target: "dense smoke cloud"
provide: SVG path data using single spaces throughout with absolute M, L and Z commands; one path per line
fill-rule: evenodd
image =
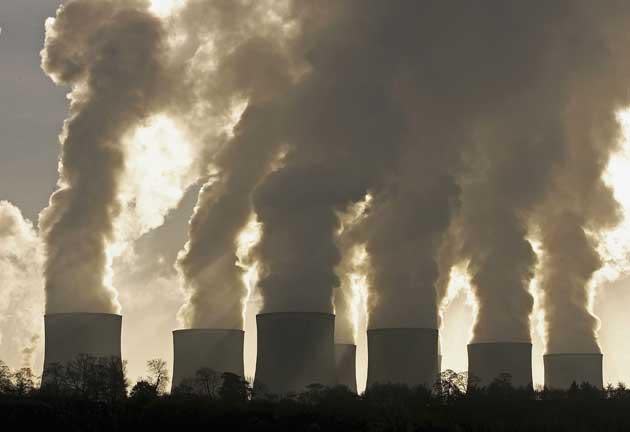
M 627 6 L 615 0 L 599 7 L 584 1 L 563 1 L 548 5 L 491 2 L 481 7 L 449 2 L 342 2 L 294 3 L 292 11 L 299 32 L 291 46 L 292 56 L 304 56 L 309 66 L 289 93 L 285 120 L 287 151 L 280 167 L 264 178 L 255 193 L 255 208 L 264 229 L 258 251 L 263 273 L 260 285 L 265 299 L 265 310 L 331 311 L 332 290 L 340 283 L 334 271 L 341 258 L 334 237 L 340 226 L 339 211 L 371 191 L 375 201 L 365 226 L 372 269 L 371 286 L 376 301 L 371 311 L 371 326 L 437 326 L 436 285 L 439 280 L 438 252 L 452 222 L 459 223 L 459 260 L 467 260 L 479 308 L 474 341 L 529 341 L 529 319 L 534 301 L 528 291 L 537 260 L 529 240 L 533 217 L 552 191 L 562 203 L 563 188 L 558 186 L 564 166 L 582 177 L 574 184 L 583 184 L 600 216 L 578 226 L 596 230 L 613 222 L 600 214 L 614 214 L 600 179 L 614 140 L 614 113 L 624 102 L 625 63 L 623 23 L 627 22 Z M 564 185 L 578 192 L 569 179 Z M 596 268 L 595 264 L 586 267 L 587 274 Z
M 594 274 L 603 264 L 598 252 L 598 240 L 604 231 L 619 222 L 620 211 L 611 191 L 602 178 L 610 157 L 620 142 L 620 127 L 616 113 L 630 104 L 629 84 L 630 64 L 627 53 L 630 42 L 627 26 L 630 19 L 630 5 L 620 1 L 612 1 L 596 6 L 588 2 L 577 2 L 572 11 L 570 24 L 558 32 L 566 48 L 558 53 L 558 61 L 566 64 L 567 71 L 564 84 L 567 97 L 557 122 L 562 131 L 562 138 L 558 143 L 563 152 L 562 160 L 555 169 L 552 188 L 535 215 L 543 250 L 542 269 L 542 283 L 546 321 L 547 351 L 552 353 L 573 352 L 600 352 L 596 336 L 598 322 L 589 310 L 590 284 Z
M 189 239 L 177 262 L 189 298 L 180 313 L 187 327 L 242 328 L 242 308 L 246 295 L 242 271 L 237 265 L 237 238 L 252 213 L 251 198 L 252 190 L 276 157 L 280 142 L 277 109 L 273 100 L 291 81 L 291 72 L 283 47 L 283 33 L 273 12 L 282 13 L 281 2 L 273 6 L 264 2 L 238 1 L 191 1 L 174 17 L 176 29 L 184 40 L 176 49 L 176 61 L 187 65 L 186 80 L 180 91 L 179 104 L 175 109 L 184 116 L 194 113 L 193 118 L 185 120 L 187 129 L 202 139 L 209 165 L 204 174 L 208 180 L 201 189 L 189 227 Z M 192 52 L 190 61 L 182 62 Z
M 18 208 L 5 201 L 0 201 L 0 290 L 2 294 L 0 298 L 0 350 L 3 354 L 3 358 L 11 367 L 16 368 L 24 366 L 33 367 L 35 361 L 41 361 L 42 350 L 38 343 L 42 330 L 43 299 L 44 295 L 42 273 L 43 261 L 42 246 L 32 223 L 24 218 Z
M 584 233 L 583 228 L 597 231 L 615 221 L 615 202 L 601 180 L 601 175 L 616 140 L 615 111 L 628 102 L 623 77 L 627 76 L 627 57 L 622 51 L 627 37 L 622 29 L 630 10 L 622 1 L 595 5 L 587 1 L 567 2 L 544 5 L 494 5 L 493 14 L 479 21 L 479 34 L 491 41 L 492 56 L 485 59 L 498 72 L 496 85 L 487 89 L 487 101 L 480 101 L 470 146 L 463 153 L 466 162 L 461 176 L 462 200 L 460 237 L 462 257 L 470 260 L 469 269 L 479 308 L 473 341 L 529 341 L 530 335 L 529 322 L 533 301 L 528 291 L 537 260 L 528 238 L 533 224 L 539 224 L 545 255 L 543 266 L 547 318 L 550 339 L 581 340 L 587 345 L 593 340 L 593 319 L 585 313 L 575 314 L 576 309 L 585 312 L 587 307 L 585 284 L 599 264 L 593 243 Z M 570 338 L 573 328 L 590 330 L 579 330 Z M 563 324 L 552 326 L 559 318 Z M 575 345 L 572 351 L 584 349 Z
M 393 47 L 381 42 L 379 31 L 386 27 L 377 19 L 380 13 L 391 20 L 398 12 L 382 3 L 360 3 L 364 19 L 356 19 L 355 2 L 294 2 L 292 12 L 300 32 L 291 45 L 293 56 L 306 58 L 308 68 L 288 96 L 288 106 L 283 122 L 286 130 L 287 152 L 280 167 L 264 178 L 254 194 L 255 209 L 263 226 L 263 235 L 257 250 L 260 261 L 262 274 L 260 285 L 266 311 L 332 312 L 332 292 L 340 282 L 335 270 L 342 260 L 336 242 L 336 234 L 340 227 L 339 214 L 350 204 L 364 198 L 373 179 L 387 167 L 392 157 L 392 149 L 387 142 L 395 141 L 399 128 L 399 113 L 390 100 L 387 89 L 391 84 L 392 66 L 387 64 Z
M 550 350 L 596 350 L 595 319 L 589 314 L 587 284 L 600 265 L 595 234 L 617 222 L 615 202 L 600 178 L 618 136 L 615 112 L 628 103 L 624 79 L 628 73 L 625 26 L 630 7 L 617 0 L 595 5 L 584 0 L 538 4 L 492 1 L 480 6 L 447 1 L 189 1 L 169 19 L 170 43 L 158 19 L 146 12 L 146 2 L 114 0 L 68 2 L 48 27 L 43 67 L 57 82 L 73 86 L 71 114 L 64 131 L 59 186 L 40 222 L 47 249 L 46 271 L 48 311 L 117 311 L 116 300 L 107 281 L 110 253 L 127 200 L 121 184 L 131 151 L 125 136 L 162 110 L 181 127 L 194 150 L 172 174 L 178 192 L 165 198 L 159 216 L 169 210 L 199 173 L 204 180 L 189 227 L 189 240 L 176 262 L 188 298 L 180 313 L 187 327 L 242 328 L 242 308 L 246 293 L 237 259 L 237 238 L 254 212 L 262 226 L 262 237 L 255 250 L 265 311 L 339 312 L 338 337 L 348 342 L 353 330 L 353 293 L 348 282 L 354 252 L 365 244 L 370 266 L 370 327 L 439 327 L 438 309 L 452 265 L 466 260 L 479 310 L 473 341 L 528 341 L 533 300 L 528 290 L 538 260 L 528 239 L 538 233 L 543 246 L 542 273 Z M 349 235 L 343 213 L 370 195 L 370 209 Z M 161 224 L 159 217 L 137 233 Z
M 74 0 L 60 7 L 55 18 L 47 22 L 45 47 L 42 53 L 42 67 L 56 83 L 72 86 L 70 116 L 61 135 L 62 149 L 59 167 L 59 188 L 51 197 L 49 206 L 40 215 L 40 231 L 46 246 L 45 278 L 46 282 L 46 312 L 118 312 L 118 306 L 115 293 L 108 282 L 111 257 L 110 248 L 115 240 L 114 226 L 121 211 L 119 192 L 126 159 L 125 136 L 157 110 L 161 103 L 163 62 L 165 57 L 164 29 L 160 21 L 147 11 L 148 2 L 139 0 L 102 0 L 96 1 Z

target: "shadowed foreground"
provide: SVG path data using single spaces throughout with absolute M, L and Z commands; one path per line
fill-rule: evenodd
M 569 431 L 630 431 L 630 391 L 621 384 L 601 391 L 587 385 L 574 385 L 567 391 L 516 389 L 511 386 L 509 376 L 502 376 L 486 388 L 466 387 L 467 376 L 449 371 L 443 372 L 431 390 L 422 387 L 412 388 L 396 385 L 375 385 L 362 395 L 356 395 L 344 387 L 327 388 L 317 384 L 310 385 L 305 392 L 282 397 L 266 394 L 263 389 L 252 388 L 245 380 L 233 374 L 202 370 L 194 381 L 179 387 L 172 395 L 162 394 L 168 384 L 165 363 L 159 359 L 148 362 L 149 377 L 142 378 L 127 393 L 127 382 L 119 363 L 82 358 L 60 369 L 54 380 L 48 378 L 43 387 L 37 388 L 35 379 L 27 368 L 13 373 L 0 362 L 0 429 L 5 430 L 25 430 L 36 426 L 68 431 L 128 431 L 191 427 L 230 431 Z

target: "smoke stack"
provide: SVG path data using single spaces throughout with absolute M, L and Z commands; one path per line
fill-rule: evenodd
M 472 343 L 468 345 L 468 369 L 469 385 L 487 386 L 503 374 L 509 374 L 511 378 L 511 384 L 515 387 L 526 387 L 532 385 L 532 359 L 531 355 L 532 347 L 531 343 L 509 342 L 498 342 L 494 343 Z
M 335 346 L 336 385 L 342 385 L 348 387 L 352 392 L 357 393 L 356 366 L 356 345 L 352 344 L 338 344 L 335 344 Z
M 544 373 L 545 387 L 552 389 L 557 389 L 561 390 L 569 388 L 574 381 L 577 384 L 587 383 L 600 389 L 603 389 L 603 376 L 602 367 L 603 355 L 599 353 L 563 353 L 559 354 L 548 354 L 544 355 Z
M 244 331 L 236 329 L 186 329 L 173 331 L 174 363 L 172 386 L 172 391 L 185 381 L 194 382 L 197 371 L 203 368 L 209 368 L 220 374 L 228 372 L 244 377 L 243 345 L 244 341 Z
M 255 381 L 256 386 L 266 392 L 274 394 L 283 394 L 302 391 L 310 384 L 316 383 L 328 386 L 335 385 L 334 315 L 326 313 L 304 312 L 282 312 L 257 314 L 257 361 Z
M 368 330 L 368 368 L 367 387 L 376 384 L 396 383 L 407 385 L 411 387 L 421 385 L 431 388 L 436 380 L 438 369 L 438 330 L 427 328 L 388 328 L 386 329 L 374 329 Z
M 43 373 L 44 382 L 48 367 L 53 364 L 59 364 L 64 366 L 73 361 L 80 355 L 84 354 L 100 358 L 116 358 L 121 359 L 121 332 L 122 316 L 114 314 L 102 313 L 57 313 L 45 315 L 45 353 Z

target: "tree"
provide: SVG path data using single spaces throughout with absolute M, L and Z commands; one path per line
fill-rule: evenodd
M 14 391 L 14 388 L 12 380 L 13 375 L 11 370 L 4 362 L 0 360 L 0 394 L 4 394 L 9 393 Z
M 149 377 L 147 381 L 153 385 L 155 392 L 159 395 L 165 392 L 169 382 L 169 379 L 166 360 L 158 359 L 154 359 L 147 361 L 147 368 L 149 373 Z
M 33 374 L 31 369 L 27 367 L 20 369 L 14 373 L 13 379 L 15 384 L 14 385 L 15 391 L 18 395 L 22 396 L 30 394 L 33 390 L 35 386 L 35 377 Z
M 222 379 L 222 384 L 219 393 L 221 399 L 228 403 L 236 404 L 245 402 L 249 399 L 250 391 L 248 382 L 238 375 L 226 372 L 221 375 Z
M 100 358 L 99 365 L 100 376 L 103 382 L 102 388 L 103 390 L 103 396 L 111 403 L 122 400 L 127 396 L 127 389 L 129 384 L 126 375 L 126 361 L 121 362 L 120 358 L 116 357 Z
M 444 371 L 439 375 L 438 380 L 434 386 L 434 393 L 441 399 L 443 403 L 449 403 L 455 400 L 461 399 L 465 396 L 467 388 L 467 375 L 464 373 L 457 373 L 449 369 Z
M 130 393 L 130 398 L 134 401 L 140 402 L 144 402 L 156 399 L 159 396 L 153 383 L 151 383 L 145 380 L 139 380 L 133 387 Z
M 45 373 L 42 377 L 41 390 L 50 394 L 59 394 L 67 391 L 68 385 L 65 367 L 61 363 L 55 362 L 56 363 L 51 363 L 46 366 Z
M 222 384 L 222 379 L 219 373 L 210 368 L 205 367 L 198 370 L 195 377 L 195 388 L 196 392 L 204 395 L 213 399 L 219 396 L 219 392 Z

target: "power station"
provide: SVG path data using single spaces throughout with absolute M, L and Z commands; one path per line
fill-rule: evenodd
M 51 365 L 56 364 L 64 366 L 73 361 L 80 355 L 87 355 L 99 358 L 116 358 L 121 359 L 121 332 L 122 316 L 114 314 L 102 313 L 56 313 L 45 315 L 45 352 L 42 382 L 46 381 L 47 368 Z
M 275 394 L 299 393 L 305 390 L 308 385 L 317 383 L 330 387 L 336 383 L 334 332 L 334 315 L 326 313 L 302 312 L 280 312 L 257 314 L 257 358 L 255 380 L 255 385 L 260 391 Z
M 550 389 L 565 390 L 570 388 L 573 383 L 579 384 L 586 383 L 600 389 L 603 389 L 603 376 L 602 369 L 603 355 L 600 353 L 558 353 L 544 355 L 544 375 L 545 387 Z
M 336 384 L 345 386 L 353 392 L 357 393 L 356 364 L 356 345 L 352 344 L 345 344 L 337 343 L 335 346 L 335 356 Z
M 173 331 L 173 342 L 174 354 L 172 390 L 174 390 L 183 383 L 194 383 L 197 377 L 197 372 L 205 367 L 219 374 L 226 372 L 232 373 L 244 377 L 243 347 L 244 343 L 244 331 L 236 329 L 185 329 Z
M 490 384 L 495 380 L 504 377 L 509 378 L 512 386 L 517 387 L 527 387 L 532 385 L 532 344 L 523 342 L 489 342 L 485 343 L 472 343 L 468 345 L 468 373 L 469 385 L 486 386 Z
M 421 385 L 430 387 L 436 382 L 438 371 L 438 330 L 426 328 L 384 328 L 368 330 L 368 368 L 367 385 L 395 383 L 411 386 L 417 386 Z
M 312 383 L 326 386 L 342 385 L 357 393 L 356 360 L 356 344 L 334 343 L 334 315 L 326 313 L 300 312 L 279 312 L 257 314 L 257 358 L 255 386 L 265 393 L 282 395 L 302 392 Z M 367 386 L 392 383 L 431 387 L 439 374 L 441 356 L 437 329 L 423 328 L 380 328 L 367 330 L 368 354 Z M 45 352 L 42 382 L 45 386 L 47 370 L 53 364 L 66 365 L 82 354 L 98 358 L 121 358 L 121 334 L 122 316 L 108 313 L 55 313 L 45 315 Z M 199 369 L 208 368 L 220 374 L 226 371 L 244 377 L 244 331 L 239 329 L 198 329 L 173 330 L 174 359 L 172 389 L 186 382 L 194 384 Z M 468 369 L 469 385 L 486 386 L 499 378 L 508 378 L 513 387 L 527 387 L 532 385 L 532 345 L 528 342 L 479 342 L 468 344 Z M 545 388 L 566 390 L 573 384 L 587 383 L 599 389 L 603 388 L 602 353 L 551 353 L 544 355 L 544 372 Z

